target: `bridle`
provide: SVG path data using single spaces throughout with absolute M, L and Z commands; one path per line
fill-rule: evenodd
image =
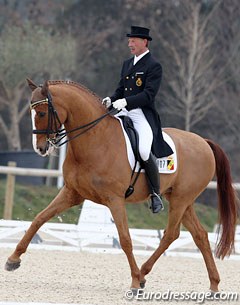
M 34 134 L 45 134 L 47 139 L 48 145 L 52 145 L 53 147 L 57 148 L 82 135 L 102 121 L 106 116 L 117 114 L 119 111 L 111 106 L 110 110 L 98 118 L 86 124 L 80 126 L 68 131 L 64 128 L 61 129 L 62 124 L 60 120 L 57 112 L 52 102 L 52 98 L 50 92 L 48 92 L 47 97 L 44 99 L 33 102 L 30 103 L 30 110 L 32 110 L 39 105 L 46 104 L 48 105 L 48 124 L 47 129 L 39 130 L 35 129 L 31 132 Z M 129 197 L 134 191 L 134 186 L 141 172 L 142 166 L 140 166 L 136 176 L 133 181 L 130 185 L 125 194 L 125 198 Z M 79 131 L 77 130 L 81 130 L 80 132 L 70 138 L 68 138 L 64 141 L 62 141 L 65 137 L 74 132 Z M 135 160 L 135 165 L 132 171 L 131 177 L 131 181 L 132 181 L 135 171 L 137 163 L 137 157 Z
M 61 129 L 62 125 L 57 112 L 53 105 L 52 98 L 50 92 L 48 92 L 47 97 L 44 99 L 33 102 L 30 103 L 30 110 L 31 110 L 40 105 L 44 104 L 48 104 L 48 124 L 47 129 L 39 130 L 35 129 L 31 132 L 34 134 L 46 134 L 47 142 L 56 148 L 58 148 L 63 145 L 76 138 L 83 134 L 95 126 L 99 123 L 106 117 L 109 115 L 113 115 L 117 113 L 117 110 L 113 108 L 98 118 L 86 124 L 77 127 L 71 130 L 66 131 L 65 127 Z M 78 131 L 78 129 L 82 131 L 72 137 L 62 141 L 65 137 L 74 132 Z

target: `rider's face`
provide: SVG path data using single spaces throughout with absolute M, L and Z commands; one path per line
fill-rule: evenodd
M 147 49 L 147 39 L 145 39 L 134 37 L 132 37 L 128 39 L 128 46 L 130 50 L 131 54 L 138 56 L 145 52 Z

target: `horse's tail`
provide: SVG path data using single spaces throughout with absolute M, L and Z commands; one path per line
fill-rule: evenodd
M 232 185 L 232 181 L 230 165 L 229 161 L 226 155 L 219 145 L 210 140 L 206 140 L 210 146 L 213 152 L 215 159 L 216 165 L 217 187 L 218 197 L 219 219 L 219 223 L 221 232 L 221 236 L 216 249 L 216 257 L 223 259 L 227 255 L 229 256 L 234 249 L 235 230 L 237 219 L 237 215 L 238 199 L 234 189 Z

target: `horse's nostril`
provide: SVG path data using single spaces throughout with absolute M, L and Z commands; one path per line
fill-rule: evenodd
M 42 153 L 45 153 L 46 151 L 46 149 L 40 146 L 39 148 L 38 146 L 38 150 Z

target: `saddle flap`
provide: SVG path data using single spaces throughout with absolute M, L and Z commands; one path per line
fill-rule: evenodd
M 130 141 L 134 156 L 135 157 L 137 161 L 141 162 L 141 158 L 140 156 L 138 146 L 139 148 L 139 136 L 137 131 L 134 127 L 132 120 L 127 116 L 119 116 L 120 120 L 121 118 L 122 125 Z

